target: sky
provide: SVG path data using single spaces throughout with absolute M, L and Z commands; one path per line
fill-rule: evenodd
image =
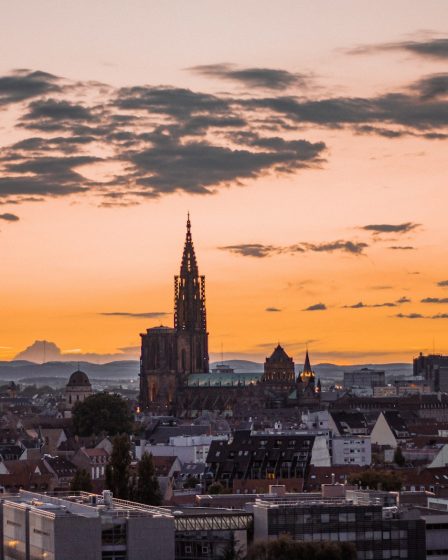
M 139 357 L 140 333 L 154 326 L 173 323 L 173 276 L 178 273 L 189 211 L 200 272 L 206 276 L 210 358 L 263 360 L 279 341 L 300 364 L 307 345 L 314 362 L 355 363 L 410 361 L 419 352 L 448 352 L 448 229 L 447 225 L 448 67 L 448 5 L 446 1 L 280 0 L 174 1 L 25 1 L 16 3 L 0 0 L 0 286 L 0 360 L 11 360 L 36 341 L 48 340 L 46 359 L 88 359 L 101 362 Z

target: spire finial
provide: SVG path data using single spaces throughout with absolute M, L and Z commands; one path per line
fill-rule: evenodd
M 187 232 L 190 233 L 191 228 L 190 215 L 189 210 L 187 213 Z

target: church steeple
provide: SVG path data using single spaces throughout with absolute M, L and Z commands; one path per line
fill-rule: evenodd
M 177 330 L 201 331 L 206 332 L 205 291 L 205 276 L 199 276 L 198 267 L 192 237 L 190 216 L 188 212 L 186 228 L 187 229 L 179 276 L 175 276 L 175 306 L 174 325 Z
M 191 234 L 191 228 L 190 213 L 187 217 L 187 230 L 180 268 L 180 275 L 174 277 L 174 327 L 177 332 L 177 347 L 178 371 L 184 374 L 193 373 L 203 373 L 208 371 L 208 344 L 207 321 L 205 307 L 205 276 L 200 276 Z
M 305 360 L 303 370 L 300 375 L 300 381 L 308 383 L 314 383 L 315 381 L 315 374 L 311 367 L 308 350 L 307 348 L 306 353 Z

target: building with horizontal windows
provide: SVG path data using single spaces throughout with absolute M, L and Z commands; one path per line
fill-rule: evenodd
M 331 442 L 332 450 L 332 465 L 353 465 L 366 466 L 371 464 L 371 441 L 369 436 L 337 436 L 332 438 Z
M 424 520 L 406 520 L 394 517 L 394 508 L 384 508 L 379 505 L 354 505 L 342 499 L 338 502 L 323 499 L 312 502 L 280 499 L 276 502 L 260 500 L 253 505 L 254 523 L 254 540 L 275 540 L 281 536 L 287 536 L 295 540 L 309 542 L 333 541 L 338 542 L 352 542 L 356 547 L 358 560 L 400 559 L 421 560 L 426 559 L 425 524 Z
M 32 492 L 22 491 L 18 494 L 5 498 L 1 506 L 1 511 L 3 534 L 3 560 L 34 560 L 38 559 L 55 560 L 71 560 L 75 559 L 92 560 L 146 560 L 151 550 L 151 560 L 174 560 L 175 529 L 174 517 L 168 510 L 115 499 L 106 490 L 102 496 L 85 493 L 68 494 L 64 497 L 55 497 Z

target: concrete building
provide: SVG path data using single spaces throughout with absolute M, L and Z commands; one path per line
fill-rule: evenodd
M 150 558 L 156 560 L 174 560 L 175 535 L 174 516 L 166 510 L 114 499 L 106 492 L 101 496 L 85 493 L 58 498 L 36 493 L 21 491 L 18 495 L 5 499 L 1 507 L 2 516 L 4 560 L 32 560 L 45 558 L 47 560 L 70 560 L 81 558 L 85 560 L 146 560 L 150 550 Z
M 379 370 L 375 370 L 368 368 L 361 368 L 361 369 L 349 371 L 345 371 L 344 374 L 343 384 L 345 389 L 358 388 L 368 388 L 373 390 L 374 387 L 385 386 L 385 371 Z
M 331 442 L 332 448 L 332 465 L 352 465 L 367 466 L 371 464 L 371 441 L 369 436 L 337 436 L 332 438 Z
M 343 497 L 339 501 L 322 499 L 314 501 L 288 500 L 287 498 L 276 502 L 260 500 L 253 505 L 254 523 L 254 540 L 275 540 L 282 536 L 287 536 L 295 540 L 309 542 L 334 541 L 355 543 L 358 560 L 389 559 L 407 558 L 409 560 L 422 560 L 426 558 L 425 525 L 424 520 L 404 520 L 396 517 L 395 508 L 390 509 L 377 505 L 361 505 L 349 504 Z
M 432 391 L 448 392 L 448 356 L 446 355 L 431 354 L 426 356 L 424 356 L 421 352 L 418 357 L 413 360 L 413 370 L 414 376 L 422 376 L 426 382 L 431 388 Z

